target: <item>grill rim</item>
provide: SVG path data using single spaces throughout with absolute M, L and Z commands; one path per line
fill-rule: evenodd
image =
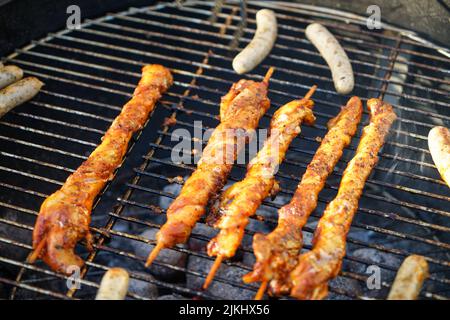
M 154 6 L 141 8 L 139 9 L 135 8 L 131 8 L 127 10 L 111 15 L 114 16 L 120 14 L 128 14 L 130 15 L 136 13 L 136 9 L 142 12 L 152 10 L 158 10 L 165 7 L 170 6 L 174 7 L 174 3 L 166 3 L 164 4 L 158 4 Z M 52 39 L 50 34 L 38 41 L 33 41 L 33 43 L 24 47 L 18 50 L 7 57 L 4 61 L 9 61 L 14 59 L 21 53 L 18 51 L 26 51 L 31 49 L 38 45 L 35 44 L 45 40 L 48 41 Z M 101 21 L 103 19 L 108 19 L 109 15 L 105 15 L 105 16 L 83 23 L 83 27 L 88 26 L 97 21 Z M 204 5 L 204 3 L 199 1 L 189 1 L 183 4 L 193 6 L 197 4 L 201 4 Z M 96 204 L 101 200 L 103 195 L 105 191 L 109 188 L 110 182 L 106 188 L 102 192 L 96 200 Z M 256 4 L 263 3 L 265 7 L 267 4 L 273 2 L 249 1 L 249 4 Z M 417 36 L 418 37 L 416 33 L 411 31 L 406 30 L 408 33 L 403 35 L 408 37 L 412 35 L 413 37 Z M 432 48 L 441 54 L 445 56 L 448 52 L 445 54 L 440 51 L 441 49 L 447 50 L 449 49 L 438 47 L 438 49 Z M 55 34 L 66 34 L 68 31 L 70 34 L 70 30 L 64 30 L 62 31 Z M 382 27 L 386 28 L 390 26 L 384 23 Z M 95 266 L 95 263 L 91 262 L 89 263 Z M 429 41 L 422 39 L 425 43 Z M 397 27 L 392 26 L 393 30 Z M 142 132 L 142 130 L 139 134 L 139 138 Z M 180 99 L 180 103 L 184 102 Z M 149 152 L 153 150 L 151 147 Z M 396 60 L 395 59 L 390 61 L 392 62 Z M 129 94 L 124 92 L 124 94 L 129 95 Z M 388 85 L 389 81 L 386 82 Z M 147 126 L 148 121 L 145 125 Z M 337 11 L 332 9 L 330 10 Z M 132 146 L 129 147 L 132 149 Z M 384 90 L 378 89 L 384 91 L 386 88 Z

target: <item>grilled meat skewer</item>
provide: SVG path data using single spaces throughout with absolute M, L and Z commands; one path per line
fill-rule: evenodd
M 34 251 L 29 260 L 32 262 L 40 257 L 55 271 L 67 274 L 70 266 L 82 266 L 85 262 L 73 252 L 78 241 L 85 239 L 89 249 L 91 245 L 92 237 L 89 229 L 90 215 L 95 198 L 112 177 L 115 170 L 121 165 L 129 142 L 133 134 L 143 126 L 161 96 L 171 85 L 173 81 L 172 76 L 169 70 L 160 65 L 146 65 L 142 71 L 142 77 L 130 101 L 126 103 L 122 110 L 103 137 L 100 145 L 94 150 L 86 161 L 69 177 L 61 188 L 47 198 L 42 204 L 33 233 L 33 245 Z
M 323 215 L 318 224 L 313 241 L 314 246 L 312 250 L 300 256 L 297 265 L 290 275 L 292 283 L 291 296 L 301 299 L 322 299 L 328 294 L 328 281 L 335 277 L 340 271 L 346 248 L 346 237 L 348 233 L 354 216 L 358 208 L 358 203 L 367 179 L 378 160 L 377 154 L 383 145 L 390 128 L 396 117 L 392 106 L 378 99 L 370 99 L 367 103 L 370 114 L 370 123 L 364 128 L 362 136 L 354 157 L 348 164 L 344 172 L 337 195 L 333 201 L 328 204 Z
M 289 102 L 277 110 L 271 121 L 269 136 L 265 142 L 263 147 L 249 163 L 245 178 L 231 186 L 222 196 L 219 211 L 221 215 L 215 226 L 220 229 L 219 234 L 210 241 L 207 248 L 209 256 L 217 256 L 217 260 L 211 269 L 203 287 L 207 288 L 212 280 L 223 258 L 233 257 L 241 242 L 244 235 L 244 230 L 249 221 L 249 217 L 255 214 L 257 209 L 265 198 L 270 194 L 275 185 L 275 175 L 279 166 L 283 161 L 288 148 L 293 139 L 300 133 L 300 126 L 303 121 L 310 124 L 314 123 L 315 118 L 312 112 L 313 102 L 310 98 L 317 86 L 313 86 L 306 96 L 302 99 Z
M 167 210 L 167 220 L 156 235 L 157 244 L 147 259 L 146 266 L 150 265 L 157 256 L 161 249 L 173 247 L 177 244 L 186 242 L 196 223 L 205 212 L 210 199 L 219 192 L 225 183 L 240 150 L 244 144 L 237 143 L 237 138 L 243 134 L 247 137 L 256 129 L 260 119 L 270 106 L 270 101 L 267 97 L 268 83 L 274 68 L 270 68 L 262 82 L 257 82 L 243 79 L 233 85 L 228 93 L 221 99 L 220 114 L 220 123 L 213 132 L 209 140 L 196 169 L 184 185 L 180 193 Z
M 336 117 L 329 121 L 328 126 L 329 130 L 323 139 L 312 160 L 308 166 L 296 191 L 291 201 L 278 210 L 278 226 L 268 235 L 256 234 L 253 239 L 253 247 L 256 259 L 253 271 L 243 277 L 244 281 L 249 282 L 261 281 L 264 288 L 269 281 L 270 292 L 274 295 L 287 294 L 289 289 L 289 274 L 296 264 L 300 250 L 303 244 L 302 229 L 306 223 L 309 216 L 317 205 L 318 195 L 323 188 L 327 178 L 332 172 L 336 164 L 343 154 L 343 149 L 348 145 L 355 134 L 362 115 L 362 103 L 358 97 L 352 97 Z M 260 299 L 262 295 L 255 298 Z

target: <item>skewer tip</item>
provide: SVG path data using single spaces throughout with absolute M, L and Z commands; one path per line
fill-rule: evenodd
M 261 285 L 256 294 L 254 300 L 262 300 L 263 297 L 267 287 L 269 281 L 265 280 L 261 283 Z
M 304 97 L 304 99 L 309 100 L 316 90 L 317 89 L 317 85 L 313 85 L 309 90 Z
M 28 262 L 32 264 L 38 259 L 42 250 L 46 243 L 46 237 L 44 237 L 38 244 L 31 254 L 28 259 Z
M 219 268 L 223 258 L 220 254 L 219 256 L 217 256 L 215 261 L 210 270 L 206 278 L 202 288 L 205 290 L 208 288 L 214 277 L 216 273 Z
M 264 75 L 263 83 L 268 84 L 270 79 L 271 78 L 273 73 L 275 69 L 274 67 L 270 67 L 267 72 L 265 76 Z
M 161 250 L 163 249 L 163 244 L 161 243 L 157 243 L 157 244 L 149 255 L 145 264 L 145 267 L 149 267 L 156 258 Z

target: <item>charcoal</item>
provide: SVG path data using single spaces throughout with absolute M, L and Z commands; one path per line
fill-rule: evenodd
M 334 279 L 329 282 L 329 294 L 327 298 L 331 300 L 340 299 L 344 298 L 339 294 L 337 292 L 350 292 L 356 296 L 360 296 L 362 293 L 362 286 L 366 285 L 362 282 L 357 281 L 359 280 L 343 277 L 342 276 Z M 336 292 L 332 292 L 332 289 L 335 289 Z M 346 298 L 350 299 L 349 297 Z
M 182 296 L 173 294 L 169 294 L 171 295 L 164 295 L 157 298 L 157 300 L 188 300 L 188 299 Z
M 8 287 L 6 284 L 0 283 L 0 300 L 7 299 L 9 291 L 10 291 L 10 288 L 6 288 Z
M 254 299 L 255 291 L 236 286 L 236 285 L 244 285 L 242 281 L 242 276 L 247 272 L 241 268 L 227 265 L 223 263 L 216 274 L 216 278 L 222 279 L 232 284 L 224 283 L 218 280 L 213 281 L 206 292 L 211 295 L 225 299 L 239 300 L 246 299 Z M 188 269 L 193 272 L 204 274 L 209 271 L 213 261 L 202 257 L 194 256 L 190 256 L 188 260 Z M 192 274 L 186 274 L 187 283 L 187 287 L 194 290 L 200 290 L 204 282 L 205 278 Z
M 256 261 L 254 254 L 249 252 L 244 252 L 243 255 L 242 262 L 243 264 L 248 266 L 253 267 L 253 266 Z M 252 252 L 254 251 L 252 250 L 251 250 Z
M 347 263 L 347 270 L 363 275 L 368 277 L 374 275 L 374 271 L 367 269 L 371 266 L 377 266 L 382 265 L 392 267 L 396 271 L 401 262 L 401 258 L 395 255 L 369 248 L 362 248 L 354 251 L 352 256 L 368 262 L 366 264 L 351 262 L 353 263 Z M 368 286 L 362 283 L 362 287 L 364 291 L 363 295 L 372 298 L 385 298 L 386 294 L 386 288 L 382 286 L 379 288 L 369 289 Z M 392 281 L 395 276 L 395 271 L 379 267 L 380 283 L 388 283 Z
M 353 251 L 352 256 L 363 260 L 368 262 L 369 264 L 376 265 L 382 264 L 383 265 L 389 266 L 393 268 L 398 268 L 402 261 L 399 257 L 395 255 L 370 248 L 363 248 Z M 365 272 L 367 266 L 363 266 L 365 267 L 363 271 Z
M 188 244 L 188 248 L 193 251 L 198 252 L 205 252 L 207 244 L 208 244 L 208 239 L 212 238 L 217 234 L 218 230 L 203 223 L 197 223 L 193 230 L 192 235 L 189 239 Z M 201 238 L 194 236 L 196 235 L 201 235 Z
M 344 295 L 341 295 L 334 292 L 329 292 L 326 298 L 324 299 L 329 300 L 352 300 L 352 298 L 348 296 Z
M 185 253 L 171 249 L 163 249 L 148 270 L 156 277 L 168 281 L 175 281 L 183 277 L 184 273 L 183 271 L 175 270 L 171 268 L 164 266 L 158 265 L 158 262 L 167 265 L 177 267 L 184 268 L 186 264 L 186 259 L 187 255 Z M 147 257 L 150 252 L 155 246 L 146 243 L 140 242 L 136 242 L 134 245 L 134 251 L 137 257 Z M 155 240 L 155 236 L 158 230 L 159 229 L 153 228 L 152 229 L 148 229 L 141 234 L 140 236 L 150 240 Z M 180 245 L 178 247 L 182 248 L 186 245 Z
M 28 284 L 34 287 L 39 288 L 43 288 L 46 290 L 65 295 L 68 289 L 65 281 L 57 281 L 56 279 L 52 281 L 34 281 Z M 54 299 L 54 297 L 40 294 L 41 293 L 23 288 L 18 288 L 15 295 L 15 300 L 24 300 L 47 299 Z M 21 281 L 26 283 L 26 281 Z
M 143 280 L 132 278 L 130 278 L 129 283 L 129 287 L 128 292 L 131 293 L 138 295 L 145 298 L 152 299 L 156 299 L 158 296 L 158 289 L 156 285 L 150 282 Z M 148 274 L 142 274 L 144 275 L 142 276 L 150 280 L 155 280 L 154 277 Z
M 178 195 L 181 191 L 182 185 L 181 185 L 177 183 L 171 183 L 171 184 L 164 186 L 162 191 L 169 193 Z M 162 208 L 168 208 L 173 201 L 174 200 L 168 197 L 160 197 L 159 200 L 159 206 Z M 185 181 L 190 177 L 186 176 L 182 178 L 185 180 L 183 181 Z
M 6 224 L 0 224 L 0 237 L 6 238 L 20 243 L 27 244 L 31 243 L 31 232 L 20 228 L 16 228 Z M 29 251 L 25 249 L 9 243 L 5 242 L 0 242 L 0 251 L 4 257 L 18 261 L 24 261 L 29 253 Z M 18 214 L 17 212 L 7 210 L 1 211 L 0 217 L 3 219 L 20 223 L 26 223 L 32 225 L 34 221 L 30 221 L 26 216 Z M 2 268 L 12 271 L 16 269 L 16 267 L 8 264 L 3 264 Z

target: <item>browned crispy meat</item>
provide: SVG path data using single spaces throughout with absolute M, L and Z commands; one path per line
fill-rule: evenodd
M 283 106 L 275 113 L 271 122 L 269 136 L 263 147 L 251 161 L 244 179 L 236 183 L 226 190 L 221 198 L 219 211 L 222 215 L 214 227 L 220 228 L 219 234 L 208 243 L 208 255 L 213 256 L 220 256 L 224 258 L 229 258 L 233 256 L 238 248 L 244 235 L 244 231 L 250 216 L 254 215 L 261 203 L 270 193 L 274 185 L 276 172 L 279 165 L 283 160 L 286 152 L 291 142 L 300 132 L 300 126 L 303 120 L 311 125 L 316 120 L 311 110 L 313 106 L 313 101 L 303 99 L 292 101 Z
M 266 76 L 265 81 L 257 82 L 249 80 L 241 80 L 233 85 L 228 93 L 221 99 L 220 114 L 220 123 L 213 132 L 209 140 L 196 169 L 185 183 L 180 193 L 167 210 L 167 220 L 156 235 L 157 245 L 149 257 L 146 264 L 148 267 L 161 249 L 171 247 L 177 244 L 186 242 L 196 223 L 205 212 L 209 200 L 218 193 L 225 183 L 239 152 L 245 143 L 237 143 L 237 138 L 242 135 L 249 136 L 256 129 L 260 119 L 270 106 L 270 101 L 267 97 L 268 83 L 272 70 L 271 68 Z
M 268 235 L 256 234 L 253 240 L 253 245 L 256 261 L 253 271 L 243 277 L 245 282 L 253 282 L 258 281 L 265 282 L 269 281 L 270 294 L 277 295 L 289 293 L 289 274 L 296 264 L 299 252 L 303 244 L 302 229 L 306 223 L 309 216 L 316 207 L 319 192 L 323 189 L 327 178 L 342 155 L 344 149 L 350 142 L 355 133 L 362 114 L 362 103 L 358 97 L 352 97 L 338 115 L 328 123 L 329 131 L 322 140 L 321 144 L 304 174 L 290 203 L 282 207 L 279 211 L 278 226 Z
M 395 113 L 390 105 L 378 99 L 370 99 L 367 103 L 371 115 L 370 122 L 365 128 L 355 155 L 348 165 L 344 172 L 337 195 L 333 201 L 328 204 L 323 216 L 320 220 L 315 233 L 312 250 L 300 256 L 297 265 L 290 275 L 292 283 L 291 295 L 299 299 L 321 299 L 327 296 L 328 290 L 328 281 L 337 276 L 340 271 L 346 248 L 346 237 L 351 225 L 352 220 L 358 208 L 358 203 L 367 179 L 378 160 L 377 154 L 383 145 L 390 128 L 396 117 Z
M 312 112 L 313 102 L 310 98 L 316 89 L 314 85 L 303 99 L 291 101 L 277 110 L 271 121 L 269 135 L 262 148 L 251 161 L 248 166 L 245 178 L 224 191 L 220 200 L 218 211 L 220 216 L 214 227 L 220 228 L 219 234 L 209 242 L 207 249 L 209 256 L 217 256 L 216 261 L 212 266 L 203 286 L 205 290 L 212 281 L 218 269 L 223 258 L 233 257 L 241 242 L 250 217 L 254 214 L 264 199 L 278 190 L 279 187 L 275 180 L 275 175 L 284 158 L 288 148 L 293 139 L 300 133 L 300 126 L 303 121 L 310 124 L 314 123 L 315 118 Z
M 67 273 L 68 267 L 73 265 L 81 267 L 84 263 L 82 259 L 74 253 L 74 248 L 78 241 L 85 239 L 89 248 L 91 244 L 91 234 L 89 230 L 90 215 L 94 200 L 121 163 L 126 152 L 132 134 L 141 128 L 153 110 L 157 101 L 161 96 L 171 85 L 173 81 L 170 71 L 160 65 L 146 65 L 142 71 L 142 77 L 131 100 L 124 107 L 104 136 L 100 145 L 96 148 L 85 162 L 69 177 L 61 188 L 47 198 L 42 204 L 33 233 L 33 246 L 35 250 L 30 260 L 40 257 L 55 271 Z

